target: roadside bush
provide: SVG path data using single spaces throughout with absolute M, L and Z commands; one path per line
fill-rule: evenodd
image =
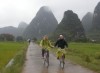
M 96 52 L 95 55 L 95 59 L 100 59 L 100 52 Z
M 91 61 L 90 56 L 89 55 L 85 55 L 85 62 L 90 63 Z
M 90 40 L 86 38 L 79 38 L 74 40 L 76 41 L 74 42 L 82 42 L 87 43 L 85 42 L 90 42 Z
M 11 34 L 0 34 L 0 41 L 14 41 L 15 37 Z
M 24 40 L 22 36 L 17 36 L 16 39 L 16 41 L 20 42 L 24 41 Z

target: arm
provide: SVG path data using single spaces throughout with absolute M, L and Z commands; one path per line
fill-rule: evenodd
M 54 46 L 56 47 L 58 44 L 58 39 Z
M 43 40 L 40 41 L 40 45 L 42 48 L 43 44 Z
M 55 46 L 52 46 L 50 40 L 49 42 L 49 47 L 53 48 Z
M 68 44 L 65 40 L 65 44 L 68 49 Z

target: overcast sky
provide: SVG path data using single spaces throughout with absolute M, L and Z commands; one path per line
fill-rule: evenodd
M 49 6 L 54 14 L 58 21 L 59 22 L 60 22 L 63 16 L 64 11 L 71 10 L 72 10 L 76 13 L 77 13 L 80 19 L 82 19 L 83 16 L 88 12 L 93 12 L 95 7 L 100 0 L 0 0 L 0 27 L 10 26 L 14 26 L 17 27 L 20 22 L 23 21 L 27 23 L 28 25 L 30 22 L 35 16 L 37 12 L 40 8 L 42 6 Z

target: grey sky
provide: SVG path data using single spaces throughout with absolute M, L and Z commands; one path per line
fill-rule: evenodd
M 88 12 L 93 12 L 95 7 L 100 0 L 0 0 L 0 27 L 10 26 L 14 26 L 17 27 L 20 22 L 23 21 L 29 24 L 30 22 L 35 16 L 37 12 L 41 6 L 49 6 L 53 12 L 58 21 L 59 22 L 60 22 L 63 16 L 64 11 L 71 10 L 72 10 L 76 13 L 77 13 L 80 19 L 82 19 L 83 16 Z

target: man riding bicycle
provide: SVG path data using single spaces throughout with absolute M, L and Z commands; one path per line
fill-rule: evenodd
M 49 58 L 49 52 L 50 48 L 54 47 L 52 46 L 50 41 L 48 40 L 48 36 L 46 34 L 41 41 L 40 44 L 40 45 L 42 48 L 42 56 L 44 59 L 44 54 L 47 50 L 47 54 Z
M 57 58 L 58 60 L 61 56 L 63 52 L 63 56 L 65 60 L 65 47 L 69 48 L 68 47 L 68 45 L 63 36 L 64 35 L 60 35 L 59 38 L 55 44 L 55 48 L 57 46 L 59 48 L 57 52 Z

